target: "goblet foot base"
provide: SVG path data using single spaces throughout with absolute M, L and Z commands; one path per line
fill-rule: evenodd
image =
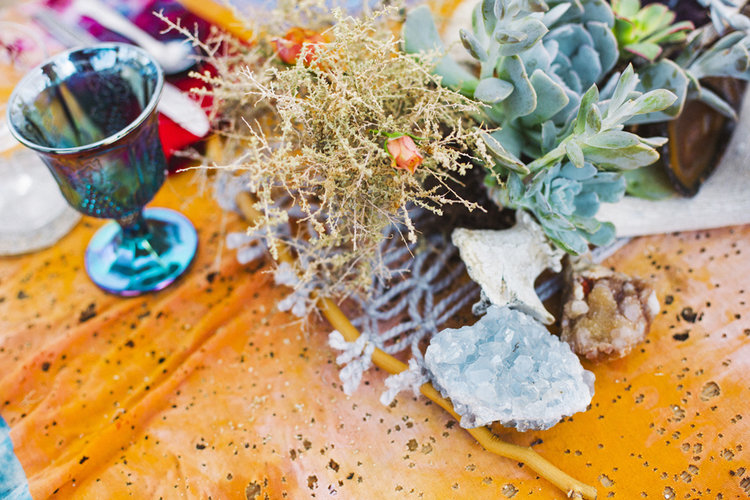
M 181 214 L 165 208 L 150 208 L 143 211 L 145 221 L 149 234 L 144 237 L 127 238 L 119 224 L 113 221 L 100 228 L 89 243 L 85 257 L 85 267 L 92 281 L 107 292 L 122 296 L 135 296 L 148 292 L 161 290 L 176 280 L 189 266 L 195 255 L 198 240 L 196 231 L 191 222 Z

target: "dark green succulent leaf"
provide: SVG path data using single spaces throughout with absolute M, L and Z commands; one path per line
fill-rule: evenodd
M 475 90 L 474 94 L 474 98 L 482 102 L 489 104 L 495 104 L 507 98 L 514 90 L 514 86 L 509 82 L 496 78 L 485 78 L 480 81 Z
M 629 195 L 650 200 L 659 200 L 674 197 L 676 194 L 663 167 L 659 162 L 654 164 L 625 172 L 623 175 L 627 183 L 626 191 Z
M 620 45 L 624 46 L 632 43 L 636 43 L 638 34 L 634 23 L 626 19 L 618 18 L 615 21 L 614 33 L 616 33 L 616 38 Z

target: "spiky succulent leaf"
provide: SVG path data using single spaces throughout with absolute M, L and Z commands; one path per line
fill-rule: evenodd
M 591 87 L 582 98 L 576 119 L 570 133 L 562 139 L 559 145 L 528 165 L 531 172 L 536 172 L 562 160 L 566 156 L 575 164 L 580 164 L 579 149 L 583 155 L 584 160 L 603 170 L 629 170 L 653 163 L 658 159 L 658 153 L 651 144 L 638 136 L 622 130 L 625 123 L 634 116 L 662 110 L 671 105 L 677 97 L 665 89 L 654 90 L 644 94 L 636 90 L 639 80 L 630 64 L 620 77 L 611 97 L 608 101 L 599 101 L 599 94 L 595 86 Z

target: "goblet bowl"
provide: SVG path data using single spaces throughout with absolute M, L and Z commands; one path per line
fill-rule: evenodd
M 32 70 L 17 84 L 9 101 L 7 114 L 11 132 L 21 143 L 35 151 L 50 169 L 68 203 L 77 210 L 89 216 L 116 219 L 100 229 L 90 243 L 86 255 L 86 269 L 93 281 L 107 291 L 126 296 L 164 288 L 186 270 L 193 258 L 197 245 L 197 235 L 191 223 L 180 214 L 164 209 L 143 209 L 165 181 L 166 163 L 159 138 L 156 108 L 164 81 L 161 68 L 146 52 L 132 45 L 111 43 L 70 50 L 57 55 Z

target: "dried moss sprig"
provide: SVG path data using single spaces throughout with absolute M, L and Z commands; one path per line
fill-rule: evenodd
M 480 206 L 457 195 L 453 187 L 474 163 L 488 161 L 478 128 L 466 118 L 477 115 L 479 105 L 444 87 L 430 74 L 430 64 L 399 52 L 399 43 L 387 27 L 383 11 L 365 19 L 354 19 L 334 10 L 334 23 L 325 34 L 330 43 L 304 46 L 295 66 L 284 65 L 274 56 L 269 37 L 283 35 L 266 28 L 256 44 L 245 49 L 247 65 L 224 64 L 219 53 L 213 54 L 219 74 L 202 76 L 213 89 L 202 91 L 213 97 L 223 121 L 221 133 L 231 139 L 236 159 L 231 167 L 248 175 L 262 218 L 249 230 L 263 230 L 273 253 L 280 242 L 294 250 L 298 256 L 296 264 L 301 286 L 315 283 L 320 296 L 340 296 L 368 290 L 374 276 L 388 272 L 380 263 L 379 247 L 390 224 L 402 226 L 404 238 L 414 242 L 417 236 L 406 209 L 415 205 L 439 214 L 444 205 L 459 203 L 472 211 Z M 395 169 L 383 143 L 391 134 L 419 137 L 419 149 L 424 158 L 414 173 Z M 291 234 L 274 230 L 289 220 L 289 209 L 279 207 L 279 200 L 288 196 L 303 216 L 294 222 Z

